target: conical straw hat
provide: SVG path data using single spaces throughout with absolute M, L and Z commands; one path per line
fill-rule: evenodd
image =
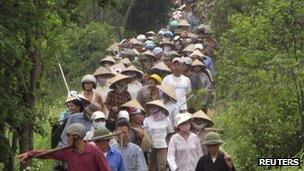
M 162 85 L 157 85 L 156 87 L 166 94 L 174 100 L 177 101 L 177 99 L 174 87 L 170 85 L 160 84 Z
M 150 50 L 148 50 L 144 52 L 143 51 L 142 55 L 151 56 L 151 57 L 155 57 L 155 56 Z
M 190 27 L 190 25 L 187 21 L 183 19 L 184 20 L 179 21 L 179 26 L 188 27 Z
M 168 44 L 174 46 L 174 43 L 168 40 L 165 40 L 161 42 L 158 44 L 163 45 Z
M 127 68 L 125 69 L 127 70 L 122 71 L 123 74 L 129 71 L 137 72 L 138 73 L 142 75 L 143 75 L 143 72 L 139 70 L 135 67 L 132 65 L 131 65 Z
M 153 31 L 149 31 L 144 34 L 148 35 L 155 35 L 157 34 Z
M 194 44 L 192 44 L 188 45 L 185 49 L 184 47 L 183 51 L 188 52 L 192 52 L 196 49 L 195 48 Z
M 121 105 L 121 107 L 126 107 L 139 109 L 143 111 L 144 112 L 146 112 L 144 108 L 142 106 L 137 99 L 132 99 L 131 101 L 124 103 L 126 104 Z
M 162 101 L 158 100 L 153 100 L 155 101 L 151 101 L 146 104 L 147 108 L 149 107 L 147 106 L 153 105 L 157 106 L 165 110 L 166 111 L 166 115 L 170 114 L 169 113 L 169 112 Z
M 103 62 L 112 62 L 114 64 L 116 61 L 112 58 L 114 57 L 107 55 L 109 56 L 107 56 L 99 61 L 102 63 Z
M 174 50 L 170 52 L 170 55 L 174 57 L 180 57 L 181 55 L 175 51 Z
M 189 55 L 189 57 L 196 56 L 201 57 L 206 56 L 199 50 L 195 50 L 192 52 L 193 53 Z
M 123 55 L 134 56 L 141 54 L 135 49 L 126 49 L 120 53 Z
M 130 62 L 129 58 L 124 58 L 119 61 L 119 62 L 126 65 L 130 65 L 131 64 L 131 60 Z
M 122 74 L 117 73 L 114 77 L 108 80 L 108 82 L 109 88 L 114 89 L 114 84 L 119 81 L 127 79 L 130 81 L 131 81 L 130 77 Z
M 123 63 L 119 62 L 119 63 L 113 65 L 109 67 L 110 71 L 114 73 L 119 73 L 125 70 L 126 68 Z
M 117 52 L 119 50 L 118 45 L 117 41 L 116 43 L 115 41 L 111 46 L 106 49 L 106 51 L 111 52 Z
M 93 74 L 94 76 L 103 75 L 113 75 L 114 77 L 114 73 L 110 72 L 109 70 L 104 67 L 100 66 L 100 67 L 96 69 L 96 70 Z
M 128 41 L 131 43 L 135 45 L 143 45 L 143 43 L 135 38 L 132 38 Z
M 192 66 L 206 66 L 204 63 L 197 59 L 193 61 L 195 62 L 192 63 Z
M 201 110 L 200 110 L 196 112 L 192 115 L 192 118 L 197 118 L 204 119 L 208 121 L 209 121 L 208 127 L 210 127 L 214 125 L 214 124 L 211 118 L 206 115 L 205 112 L 204 112 Z
M 156 69 L 169 72 L 170 74 L 172 72 L 168 66 L 163 62 L 160 62 L 158 63 L 150 69 Z

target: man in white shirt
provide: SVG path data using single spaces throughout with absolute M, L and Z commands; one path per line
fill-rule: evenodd
M 181 111 L 187 111 L 187 105 L 186 101 L 187 97 L 187 94 L 191 92 L 191 83 L 189 78 L 183 75 L 182 74 L 182 66 L 180 58 L 174 58 L 171 66 L 172 74 L 167 76 L 164 78 L 162 83 L 165 84 L 170 85 L 174 87 L 177 98 L 177 104 L 181 109 Z

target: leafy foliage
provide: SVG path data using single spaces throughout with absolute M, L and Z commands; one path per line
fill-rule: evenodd
M 226 148 L 233 156 L 238 169 L 243 170 L 256 170 L 256 159 L 259 157 L 291 157 L 299 154 L 303 146 L 303 125 L 304 121 L 303 108 L 303 93 L 304 88 L 303 81 L 304 76 L 303 63 L 303 40 L 304 36 L 303 25 L 303 13 L 304 7 L 302 2 L 298 0 L 290 1 L 273 1 L 271 0 L 254 3 L 250 3 L 235 1 L 241 6 L 245 3 L 247 7 L 238 8 L 240 7 L 227 3 L 220 3 L 213 8 L 222 9 L 228 5 L 234 12 L 229 14 L 228 21 L 229 28 L 217 21 L 213 22 L 216 28 L 224 27 L 223 33 L 220 38 L 221 48 L 217 55 L 219 56 L 218 62 L 217 89 L 217 93 L 220 99 L 224 101 L 226 107 L 219 113 L 223 113 L 215 118 L 217 126 L 228 129 L 225 135 L 226 141 Z M 241 9 L 250 9 L 245 12 Z

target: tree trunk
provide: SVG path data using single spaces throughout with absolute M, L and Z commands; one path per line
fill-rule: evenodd
M 125 36 L 125 31 L 128 18 L 131 12 L 135 2 L 135 0 L 130 0 L 130 2 L 125 15 L 122 23 L 123 31 L 122 29 L 122 34 L 120 35 Z
M 33 65 L 33 66 L 30 73 L 30 77 L 29 88 L 26 88 L 30 91 L 25 94 L 24 95 L 25 99 L 25 103 L 28 107 L 30 112 L 26 115 L 30 118 L 32 118 L 32 114 L 33 110 L 32 109 L 34 108 L 36 100 L 37 85 L 41 74 L 42 60 L 42 52 L 40 48 L 40 43 L 41 33 L 39 29 L 37 29 L 38 31 L 36 32 L 34 46 L 34 51 L 29 54 L 29 57 Z M 33 136 L 34 134 L 33 127 L 32 123 L 24 123 L 21 128 L 20 135 L 21 135 L 19 143 L 20 153 L 22 153 L 33 149 Z M 29 164 L 28 162 L 26 163 L 21 163 L 20 167 L 20 171 L 26 168 Z

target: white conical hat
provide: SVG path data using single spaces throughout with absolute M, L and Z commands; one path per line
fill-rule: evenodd
M 164 84 L 159 85 L 155 86 L 174 100 L 177 101 L 177 99 L 174 87 L 170 85 Z
M 109 88 L 114 89 L 114 84 L 119 81 L 127 79 L 130 81 L 131 81 L 130 77 L 122 74 L 117 73 L 114 77 L 109 79 L 108 82 Z
M 156 69 L 169 72 L 171 73 L 172 72 L 168 66 L 163 62 L 160 62 L 158 63 L 150 69 Z
M 133 100 L 129 101 L 122 105 L 120 106 L 123 107 L 134 108 L 142 110 L 144 112 L 146 112 L 144 108 L 142 106 L 137 99 L 131 99 Z
M 106 51 L 111 52 L 117 52 L 119 50 L 118 45 L 117 41 L 116 43 L 115 41 L 111 46 L 106 49 Z
M 168 109 L 167 109 L 162 101 L 158 100 L 153 100 L 155 101 L 151 101 L 146 104 L 147 108 L 149 107 L 147 106 L 153 105 L 157 106 L 165 110 L 166 111 L 166 115 L 170 114 L 169 113 Z
M 125 68 L 127 69 L 121 72 L 123 73 L 127 73 L 125 72 L 131 71 L 139 73 L 141 75 L 145 74 L 144 73 L 136 68 L 135 66 L 131 65 L 127 68 Z
M 95 77 L 99 75 L 114 75 L 114 73 L 113 73 L 106 68 L 101 66 L 100 67 L 96 69 L 96 70 L 93 74 Z
M 99 61 L 102 63 L 103 62 L 112 62 L 114 64 L 116 62 L 112 56 L 109 55 Z

